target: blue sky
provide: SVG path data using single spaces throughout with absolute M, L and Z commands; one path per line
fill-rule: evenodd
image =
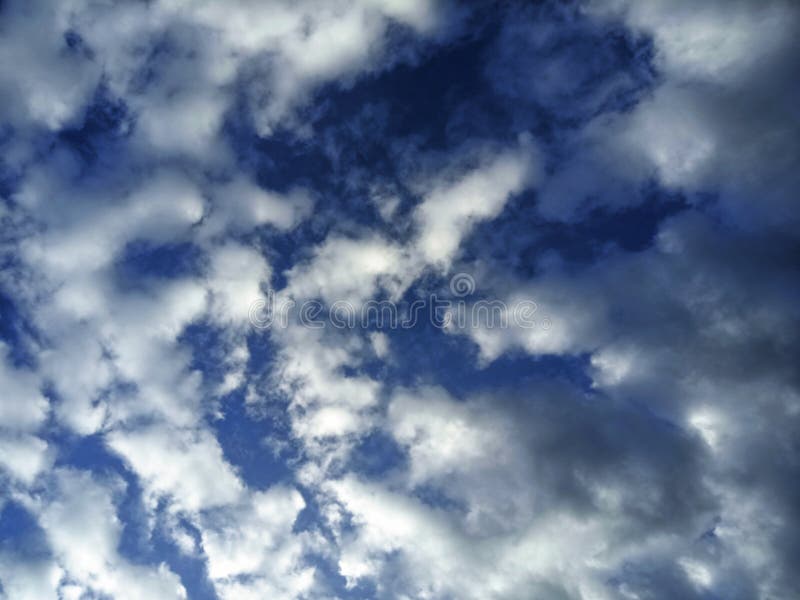
M 461 600 L 786 599 L 799 597 L 800 336 L 798 255 L 800 160 L 799 7 L 788 0 L 591 0 L 493 3 L 426 0 L 5 1 L 0 8 L 0 597 L 11 600 L 166 599 L 457 599 Z

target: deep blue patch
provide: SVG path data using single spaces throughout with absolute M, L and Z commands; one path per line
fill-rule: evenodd
M 47 541 L 45 532 L 40 527 L 35 517 L 31 514 L 20 504 L 14 501 L 7 500 L 0 511 L 0 553 L 7 553 L 17 557 L 21 560 L 31 560 L 47 558 L 50 554 L 49 545 Z
M 94 167 L 101 167 L 106 170 L 118 167 L 117 161 L 124 152 L 121 144 L 130 133 L 133 125 L 133 119 L 124 100 L 113 96 L 105 83 L 101 82 L 94 94 L 92 101 L 86 108 L 82 122 L 64 129 L 57 134 L 55 142 L 71 150 L 81 157 L 84 169 L 89 170 Z
M 378 478 L 395 469 L 401 469 L 406 463 L 406 453 L 388 434 L 378 431 L 374 431 L 361 438 L 352 450 L 347 464 L 348 470 L 368 478 Z
M 189 242 L 179 242 L 163 244 L 157 244 L 144 240 L 135 240 L 126 244 L 113 266 L 114 282 L 122 289 L 127 291 L 144 290 L 157 281 L 184 277 L 188 278 L 202 276 L 205 266 L 205 252 L 198 246 Z
M 584 265 L 596 262 L 615 250 L 638 253 L 651 245 L 660 225 L 668 218 L 690 207 L 682 196 L 668 193 L 656 187 L 649 187 L 642 191 L 642 201 L 636 205 L 620 209 L 595 208 L 579 221 L 572 223 L 545 220 L 537 211 L 535 192 L 527 192 L 511 199 L 501 214 L 494 220 L 478 224 L 462 245 L 462 260 L 468 263 L 478 259 L 492 263 L 500 270 L 509 270 L 522 278 L 533 278 L 539 271 L 541 259 L 555 254 L 568 264 Z
M 292 473 L 286 462 L 286 456 L 274 453 L 267 440 L 279 443 L 291 457 L 294 451 L 294 443 L 288 430 L 284 412 L 285 404 L 274 404 L 282 399 L 269 397 L 265 390 L 264 404 L 248 408 L 245 399 L 245 389 L 238 389 L 226 395 L 220 402 L 221 418 L 206 416 L 207 422 L 214 432 L 222 448 L 225 459 L 235 467 L 249 487 L 262 490 L 272 485 L 291 479 Z M 205 394 L 212 398 L 215 389 L 223 380 L 228 369 L 226 362 L 228 348 L 222 331 L 207 322 L 198 322 L 189 325 L 179 337 L 179 343 L 192 351 L 190 369 L 202 372 Z M 271 347 L 267 336 L 251 335 L 248 339 L 251 355 L 247 370 L 251 375 L 264 372 L 271 360 Z
M 30 341 L 39 339 L 36 333 L 28 324 L 10 295 L 0 287 L 0 339 L 7 345 L 9 358 L 12 365 L 19 368 L 36 368 L 36 355 L 29 346 Z
M 222 448 L 225 459 L 232 464 L 249 487 L 255 489 L 266 489 L 274 484 L 291 482 L 294 474 L 286 461 L 295 453 L 295 444 L 283 420 L 270 415 L 262 416 L 255 412 L 248 412 L 243 393 L 239 391 L 229 395 L 223 400 L 221 408 L 224 417 L 212 421 L 211 425 Z M 284 450 L 276 453 L 269 444 L 269 440 L 273 443 L 278 442 Z

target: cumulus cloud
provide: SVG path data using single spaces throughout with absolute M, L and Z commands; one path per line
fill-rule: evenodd
M 315 571 L 313 567 L 305 566 L 302 559 L 306 544 L 303 538 L 293 535 L 292 528 L 298 514 L 306 505 L 302 497 L 296 490 L 275 487 L 267 491 L 254 493 L 242 503 L 224 510 L 213 511 L 206 516 L 202 536 L 202 545 L 208 560 L 209 574 L 221 598 L 261 598 L 266 596 L 280 598 L 302 597 L 313 587 Z
M 713 521 L 715 501 L 702 479 L 703 458 L 698 449 L 699 440 L 676 430 L 667 430 L 656 420 L 623 403 L 598 402 L 558 387 L 528 390 L 525 395 L 481 397 L 458 401 L 439 388 L 404 390 L 391 400 L 387 428 L 409 454 L 408 476 L 401 484 L 361 482 L 349 477 L 329 484 L 331 496 L 354 517 L 356 531 L 343 534 L 342 572 L 355 580 L 381 573 L 395 586 L 387 594 L 475 597 L 524 597 L 538 593 L 615 597 L 603 582 L 629 562 L 680 558 Z M 640 434 L 650 439 L 649 451 L 644 454 L 635 438 Z M 621 430 L 637 433 L 622 438 Z M 680 472 L 680 487 L 674 486 Z
M 519 598 L 788 598 L 797 596 L 798 443 L 797 172 L 797 7 L 786 0 L 721 2 L 593 0 L 484 7 L 426 0 L 62 2 L 52 8 L 13 0 L 0 5 L 0 435 L 0 595 L 10 598 Z M 406 303 L 435 295 L 461 302 L 452 318 L 482 302 L 504 302 L 503 323 L 437 326 L 427 320 L 403 331 L 374 322 L 335 327 L 329 317 L 341 305 L 358 315 L 371 303 Z M 267 328 L 253 326 L 253 307 L 268 294 L 278 312 Z M 468 293 L 447 284 L 453 273 L 472 274 Z M 521 324 L 510 312 L 525 302 L 534 322 Z
M 22 368 L 17 369 L 8 364 L 8 347 L 3 343 L 0 347 L 0 378 L 2 389 L 0 389 L 0 408 L 3 426 L 24 431 L 34 430 L 45 420 L 49 407 L 48 401 L 41 393 L 42 383 L 36 374 Z
M 788 74 L 797 67 L 796 54 L 790 51 L 800 15 L 793 4 L 778 2 L 710 2 L 698 12 L 693 5 L 665 3 L 590 2 L 585 9 L 594 17 L 623 20 L 631 29 L 651 35 L 660 79 L 655 89 L 629 112 L 600 115 L 576 137 L 572 158 L 566 161 L 543 191 L 542 210 L 548 217 L 569 219 L 593 206 L 619 207 L 644 200 L 640 188 L 648 179 L 656 179 L 666 186 L 691 193 L 704 192 L 720 193 L 719 211 L 728 220 L 744 227 L 756 223 L 777 228 L 797 217 L 790 207 L 797 184 L 795 171 L 783 157 L 797 155 L 797 121 L 790 115 L 798 93 Z
M 122 529 L 113 501 L 113 490 L 92 479 L 88 473 L 60 469 L 55 474 L 54 496 L 40 500 L 41 524 L 52 550 L 54 559 L 62 571 L 61 587 L 70 589 L 65 593 L 97 593 L 134 598 L 162 597 L 167 598 L 186 598 L 186 593 L 178 577 L 163 564 L 155 567 L 147 567 L 133 564 L 120 556 L 117 549 Z M 52 597 L 52 593 L 44 595 Z
M 518 146 L 495 155 L 489 149 L 479 153 L 477 165 L 455 161 L 444 174 L 414 182 L 421 198 L 412 218 L 418 229 L 404 245 L 377 235 L 348 238 L 330 235 L 306 262 L 295 266 L 287 272 L 288 283 L 275 304 L 281 306 L 301 305 L 306 301 L 319 299 L 336 314 L 337 306 L 349 309 L 344 315 L 356 315 L 359 324 L 366 302 L 384 293 L 396 302 L 427 269 L 446 270 L 455 258 L 461 242 L 477 224 L 496 215 L 513 194 L 520 192 L 530 184 L 535 170 L 535 151 L 529 139 L 523 137 Z M 354 329 L 307 327 L 295 318 L 271 332 L 273 337 L 282 347 L 277 374 L 278 385 L 291 397 L 289 416 L 292 430 L 305 443 L 307 453 L 315 459 L 301 470 L 302 481 L 318 483 L 347 458 L 352 446 L 374 427 L 379 413 L 383 384 L 367 374 L 345 375 L 343 371 L 360 367 L 368 347 L 378 354 L 385 354 L 384 343 L 358 326 Z
M 147 429 L 138 429 L 132 432 L 116 431 L 108 435 L 109 447 L 124 457 L 147 485 L 154 503 L 162 496 L 170 498 L 178 510 L 195 511 L 204 508 L 235 502 L 241 492 L 241 482 L 224 459 L 216 439 L 205 431 L 184 431 L 155 426 Z M 170 461 L 157 460 L 163 456 L 170 456 Z
M 794 492 L 780 464 L 768 456 L 783 454 L 796 416 L 795 336 L 785 334 L 785 327 L 799 319 L 791 298 L 786 246 L 741 232 L 735 235 L 698 217 L 685 217 L 665 224 L 654 247 L 636 256 L 621 255 L 572 276 L 556 271 L 541 277 L 537 284 L 523 289 L 553 321 L 552 329 L 477 329 L 468 333 L 479 344 L 484 360 L 493 360 L 515 346 L 533 354 L 560 353 L 571 355 L 589 352 L 594 389 L 616 398 L 646 403 L 647 409 L 701 438 L 713 458 L 705 470 L 720 501 L 719 543 L 731 556 L 708 572 L 729 563 L 742 565 L 765 596 L 791 582 L 776 582 L 783 570 L 764 566 L 783 560 L 769 551 L 734 552 L 733 548 L 747 545 L 738 537 L 748 530 L 739 514 L 751 502 L 763 507 L 768 503 L 774 524 L 761 527 L 757 536 L 766 545 L 786 543 L 776 524 L 792 520 Z M 767 474 L 756 488 L 744 489 L 738 476 L 751 469 Z M 766 430 L 771 441 L 763 447 Z M 744 504 L 732 506 L 733 497 Z
M 62 576 L 62 571 L 54 562 L 43 560 L 17 560 L 13 557 L 4 556 L 0 558 L 0 579 L 3 584 L 4 593 L 9 597 L 19 598 L 21 600 L 35 600 L 41 598 L 54 598 L 59 588 L 59 582 Z M 60 590 L 65 598 L 73 598 L 76 594 L 82 594 L 83 590 L 78 586 L 61 586 Z M 75 590 L 72 596 L 69 595 L 71 590 Z
M 415 217 L 420 229 L 417 245 L 426 261 L 431 263 L 446 262 L 452 260 L 461 240 L 475 222 L 492 218 L 499 213 L 510 195 L 521 192 L 532 182 L 533 172 L 535 168 L 532 144 L 528 138 L 523 137 L 520 150 L 493 156 L 481 167 L 454 181 L 436 182 L 415 212 Z

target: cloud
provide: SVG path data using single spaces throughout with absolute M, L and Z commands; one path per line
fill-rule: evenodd
M 524 597 L 539 593 L 561 594 L 565 597 L 616 597 L 606 581 L 627 562 L 661 559 L 665 553 L 675 558 L 688 551 L 713 520 L 716 500 L 702 479 L 704 460 L 696 439 L 666 427 L 629 404 L 583 398 L 566 388 L 551 387 L 515 393 L 456 400 L 439 388 L 406 389 L 391 400 L 387 428 L 409 454 L 408 479 L 369 482 L 349 477 L 325 485 L 333 500 L 352 516 L 355 530 L 342 532 L 341 572 L 354 582 L 363 577 L 377 577 L 386 587 L 384 595 L 484 597 Z M 645 453 L 639 442 L 639 435 L 651 440 Z
M 634 2 L 614 0 L 473 7 L 423 0 L 159 1 L 127 3 L 68 0 L 49 10 L 17 1 L 2 2 L 0 89 L 0 310 L 0 476 L 5 494 L 0 515 L 0 590 L 9 598 L 349 598 L 789 598 L 797 595 L 798 442 L 797 173 L 797 57 L 793 50 L 800 14 L 789 1 Z M 478 285 L 462 298 L 467 309 L 479 301 L 535 302 L 534 325 L 435 328 L 426 321 L 409 330 L 304 325 L 295 318 L 261 330 L 250 324 L 253 303 L 269 290 L 278 308 L 318 301 L 321 321 L 338 302 L 360 313 L 366 303 L 458 295 L 446 285 L 453 273 L 469 273 Z
M 0 434 L 0 465 L 12 475 L 27 485 L 31 485 L 38 474 L 51 466 L 52 462 L 47 443 L 39 438 L 31 435 L 16 435 Z
M 9 364 L 8 346 L 0 341 L 0 469 L 12 477 L 27 485 L 32 484 L 37 475 L 51 465 L 51 455 L 47 443 L 33 434 L 44 424 L 50 411 L 49 403 L 41 391 L 42 383 L 37 374 L 24 369 L 15 368 Z
M 374 295 L 379 289 L 402 290 L 402 273 L 407 268 L 408 257 L 403 248 L 377 236 L 372 236 L 365 239 L 327 238 L 324 244 L 318 248 L 309 264 L 293 267 L 288 274 L 290 281 L 286 292 L 299 299 L 322 298 L 329 306 L 338 301 L 347 302 L 353 305 L 360 305 Z
M 294 189 L 288 194 L 282 195 L 264 190 L 245 178 L 240 177 L 218 187 L 215 191 L 211 214 L 204 219 L 203 234 L 209 236 L 223 235 L 230 232 L 241 233 L 261 225 L 269 224 L 284 230 L 292 229 L 311 211 L 313 200 L 307 191 L 300 188 Z
M 4 427 L 26 431 L 34 430 L 43 423 L 49 409 L 48 400 L 40 393 L 41 383 L 36 374 L 22 369 L 17 369 L 8 364 L 8 346 L 0 342 L 0 417 Z
M 720 525 L 715 537 L 725 558 L 713 569 L 744 568 L 750 581 L 741 584 L 743 590 L 753 586 L 767 594 L 796 585 L 777 564 L 792 554 L 777 525 L 792 520 L 794 492 L 779 459 L 789 446 L 797 404 L 794 336 L 784 334 L 786 325 L 799 319 L 791 298 L 785 239 L 730 231 L 695 215 L 686 215 L 665 223 L 653 248 L 635 255 L 622 254 L 568 275 L 556 269 L 510 294 L 534 299 L 554 324 L 552 330 L 480 329 L 467 332 L 479 344 L 484 360 L 491 361 L 517 346 L 531 353 L 589 354 L 594 389 L 619 400 L 634 401 L 702 439 L 712 459 L 703 469 L 719 501 Z M 435 420 L 420 416 L 420 433 L 402 433 L 402 439 L 411 440 L 410 457 L 424 450 Z M 751 530 L 740 511 L 769 505 L 770 522 Z M 756 485 L 743 486 L 742 473 L 763 473 Z M 419 461 L 423 469 L 437 463 L 429 458 Z M 448 453 L 438 449 L 429 453 L 442 459 Z M 776 545 L 783 549 L 776 554 L 766 548 Z M 761 540 L 742 541 L 749 534 Z M 716 586 L 725 577 L 713 575 Z M 753 552 L 736 550 L 747 545 Z M 518 434 L 501 437 L 519 439 Z M 450 418 L 453 428 L 459 420 Z M 609 420 L 597 417 L 598 424 Z
M 92 95 L 101 75 L 101 69 L 78 50 L 70 51 L 63 37 L 69 27 L 69 16 L 76 3 L 63 4 L 53 10 L 27 5 L 21 2 L 10 2 L 4 8 L 3 54 L 7 58 L 0 73 L 0 94 L 3 98 L 2 119 L 28 127 L 39 126 L 49 129 L 58 129 L 80 116 L 80 112 Z M 34 41 L 36 48 L 30 47 Z
M 58 587 L 58 583 L 62 576 L 62 571 L 55 563 L 48 561 L 18 560 L 13 557 L 0 556 L 0 580 L 3 584 L 3 591 L 9 597 L 18 598 L 22 600 L 37 600 L 43 598 L 55 598 Z M 73 598 L 64 593 L 67 586 L 62 586 L 62 592 L 66 598 Z
M 122 527 L 113 504 L 113 491 L 93 479 L 89 474 L 70 470 L 59 470 L 54 473 L 55 481 L 54 496 L 44 499 L 40 508 L 40 521 L 52 550 L 54 559 L 63 571 L 62 583 L 64 587 L 81 588 L 84 593 L 97 593 L 134 598 L 162 597 L 167 598 L 186 598 L 186 593 L 177 576 L 164 565 L 149 567 L 132 564 L 120 556 L 117 551 Z
M 209 575 L 221 598 L 261 598 L 266 596 L 278 598 L 302 597 L 311 590 L 314 582 L 314 567 L 304 565 L 303 557 L 305 546 L 303 537 L 293 534 L 293 526 L 298 514 L 306 506 L 303 498 L 296 490 L 274 487 L 264 492 L 256 492 L 239 505 L 209 513 L 203 520 L 202 545 L 208 560 Z
M 404 245 L 374 234 L 357 237 L 328 236 L 307 261 L 294 266 L 288 271 L 286 287 L 277 295 L 276 306 L 302 305 L 306 300 L 321 299 L 329 309 L 344 303 L 359 316 L 366 300 L 384 294 L 396 301 L 428 268 L 447 269 L 454 258 L 462 240 L 476 224 L 494 217 L 512 194 L 520 192 L 528 185 L 535 170 L 535 151 L 525 137 L 517 146 L 494 154 L 491 148 L 465 152 L 468 158 L 478 159 L 472 163 L 463 157 L 448 165 L 444 173 L 414 182 L 421 198 L 412 218 L 418 229 Z M 301 481 L 318 484 L 327 472 L 345 462 L 354 442 L 374 428 L 382 392 L 381 382 L 366 374 L 345 375 L 344 370 L 358 368 L 372 343 L 361 329 L 309 328 L 290 318 L 287 327 L 276 327 L 269 333 L 281 349 L 276 371 L 278 386 L 290 398 L 289 415 L 291 428 L 312 459 L 301 470 Z
M 492 156 L 481 166 L 453 181 L 436 181 L 415 211 L 414 216 L 419 228 L 419 236 L 416 245 L 421 252 L 424 260 L 430 263 L 447 263 L 453 259 L 461 241 L 475 223 L 498 215 L 510 195 L 521 192 L 531 183 L 534 170 L 533 150 L 529 138 L 522 138 L 519 150 Z
M 193 512 L 203 509 L 235 502 L 242 491 L 242 484 L 230 465 L 226 463 L 216 439 L 207 431 L 179 430 L 163 426 L 154 426 L 129 432 L 115 431 L 107 436 L 109 447 L 120 454 L 145 483 L 150 495 L 150 501 L 154 504 L 161 495 L 170 499 L 178 510 Z M 170 456 L 168 461 L 158 460 L 163 456 Z
M 548 218 L 572 220 L 593 207 L 618 208 L 645 200 L 640 188 L 650 179 L 690 194 L 701 192 L 719 193 L 717 209 L 725 219 L 741 227 L 760 225 L 778 228 L 797 219 L 791 206 L 791 191 L 797 184 L 794 170 L 780 157 L 797 155 L 796 120 L 789 117 L 797 92 L 788 75 L 798 65 L 790 48 L 800 15 L 793 4 L 778 2 L 711 2 L 698 12 L 689 4 L 606 2 L 592 2 L 586 7 L 589 15 L 603 19 L 622 19 L 632 29 L 652 35 L 655 52 L 655 65 L 660 71 L 660 83 L 634 109 L 618 114 L 600 115 L 575 137 L 570 159 L 561 165 L 550 182 L 545 182 L 540 206 Z

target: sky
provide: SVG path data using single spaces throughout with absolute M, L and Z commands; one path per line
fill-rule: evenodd
M 800 313 L 800 5 L 790 0 L 613 0 L 466 2 L 449 0 L 3 0 L 0 4 L 0 597 L 10 600 L 261 600 L 265 599 L 512 600 L 788 600 L 800 597 Z

